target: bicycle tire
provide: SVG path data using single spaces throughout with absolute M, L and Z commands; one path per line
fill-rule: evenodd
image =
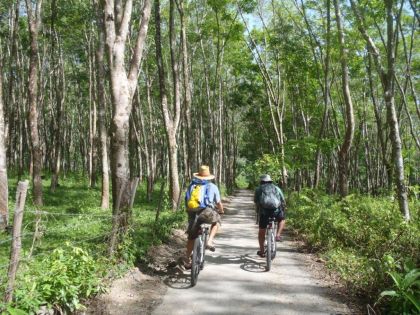
M 198 280 L 198 276 L 200 269 L 200 253 L 201 241 L 199 236 L 195 240 L 193 250 L 192 262 L 191 269 L 191 287 L 195 286 Z
M 272 260 L 272 245 L 273 247 L 272 241 L 272 237 L 273 231 L 271 227 L 267 229 L 266 241 L 267 241 L 266 260 L 267 263 L 266 270 L 270 272 Z
M 204 267 L 205 261 L 205 257 L 206 247 L 208 236 L 208 230 L 206 229 L 201 237 L 203 238 L 203 240 L 202 245 L 203 243 L 201 259 L 200 264 L 200 269 L 201 271 Z
M 275 237 L 277 231 L 276 227 L 274 227 L 272 235 L 272 242 L 273 246 L 272 247 L 272 256 L 271 258 L 273 261 L 276 256 L 276 253 L 277 245 Z

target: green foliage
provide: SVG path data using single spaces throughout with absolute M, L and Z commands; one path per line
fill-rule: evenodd
M 33 310 L 37 310 L 42 305 L 47 305 L 48 308 L 62 309 L 72 312 L 83 307 L 81 300 L 95 294 L 104 292 L 104 285 L 100 278 L 105 275 L 105 272 L 89 253 L 81 248 L 72 246 L 67 242 L 63 247 L 55 249 L 50 255 L 39 262 L 35 262 L 28 266 L 34 273 L 24 275 L 20 280 L 18 288 L 15 291 L 15 303 L 20 308 L 28 311 Z M 102 268 L 106 265 L 102 263 Z
M 248 183 L 252 186 L 256 186 L 259 181 L 259 177 L 263 174 L 269 174 L 275 181 L 279 178 L 281 174 L 281 167 L 280 156 L 273 155 L 269 154 L 264 154 L 262 157 L 252 164 L 248 164 L 245 168 L 245 172 L 247 179 Z
M 174 212 L 169 209 L 169 202 L 163 203 L 162 211 L 158 224 L 155 224 L 155 217 L 160 191 L 160 183 L 156 184 L 153 195 L 153 202 L 148 202 L 145 197 L 146 184 L 142 183 L 139 187 L 134 204 L 132 222 L 127 232 L 121 235 L 113 259 L 107 259 L 108 241 L 112 225 L 111 210 L 103 210 L 97 206 L 101 193 L 99 189 L 87 189 L 87 180 L 80 174 L 68 174 L 66 179 L 60 179 L 60 185 L 54 194 L 48 190 L 49 178 L 44 180 L 44 211 L 51 215 L 43 214 L 40 225 L 41 239 L 36 242 L 32 259 L 22 261 L 19 266 L 19 275 L 17 279 L 14 301 L 11 305 L 0 305 L 0 309 L 7 309 L 8 314 L 19 314 L 22 310 L 25 314 L 37 312 L 41 306 L 69 311 L 82 308 L 83 300 L 103 291 L 106 283 L 103 279 L 118 277 L 139 260 L 144 260 L 149 247 L 165 241 L 170 235 L 172 228 L 181 226 L 187 219 L 183 211 Z M 26 257 L 32 244 L 32 239 L 36 217 L 29 197 L 25 211 L 22 250 L 22 257 Z M 0 266 L 7 266 L 10 246 L 10 235 L 0 234 Z M 16 179 L 10 178 L 10 198 L 14 198 Z M 0 277 L 4 279 L 7 268 L 2 268 Z M 0 292 L 1 296 L 4 289 L 3 283 Z
M 319 250 L 325 258 L 329 267 L 338 271 L 342 278 L 348 283 L 348 287 L 355 292 L 364 294 L 373 302 L 379 293 L 390 285 L 390 279 L 388 275 L 401 269 L 405 262 L 412 261 L 419 266 L 418 245 L 420 241 L 420 229 L 418 200 L 411 203 L 412 222 L 406 223 L 398 209 L 397 202 L 390 197 L 376 198 L 358 195 L 350 195 L 341 200 L 334 196 L 329 196 L 320 191 L 306 190 L 301 193 L 293 193 L 288 196 L 288 221 L 295 229 L 299 231 L 313 248 Z M 418 287 L 412 289 L 419 294 Z
M 378 303 L 384 298 L 388 298 L 390 301 L 390 309 L 388 309 L 390 314 L 416 314 L 420 313 L 420 269 L 416 268 L 411 264 L 406 264 L 404 267 L 403 272 L 394 271 L 386 272 L 391 278 L 393 282 L 393 289 L 381 292 L 380 297 L 377 303 Z

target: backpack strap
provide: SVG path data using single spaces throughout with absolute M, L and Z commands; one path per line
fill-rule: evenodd
M 211 204 L 209 197 L 209 190 L 210 184 L 206 181 L 205 185 L 204 183 L 205 189 L 203 200 L 201 204 L 200 203 L 200 207 L 205 208 L 209 205 Z

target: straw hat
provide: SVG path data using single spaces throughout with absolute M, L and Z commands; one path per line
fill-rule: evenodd
M 209 166 L 203 165 L 201 165 L 198 173 L 193 173 L 193 176 L 199 179 L 206 180 L 210 180 L 215 178 L 215 176 L 211 174 L 210 173 Z

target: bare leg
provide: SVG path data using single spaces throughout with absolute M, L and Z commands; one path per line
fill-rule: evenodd
M 264 245 L 265 239 L 266 229 L 259 229 L 258 236 L 258 238 L 260 250 L 261 253 L 264 253 Z
M 277 230 L 276 237 L 280 237 L 283 230 L 285 226 L 285 220 L 281 220 L 278 224 L 278 228 Z
M 194 245 L 194 241 L 196 240 L 192 239 L 193 240 L 188 239 L 187 241 L 186 252 L 186 258 L 189 259 L 193 250 Z
M 214 246 L 213 244 L 213 240 L 219 228 L 220 224 L 218 223 L 213 223 L 211 227 L 209 237 L 207 243 L 208 246 Z

